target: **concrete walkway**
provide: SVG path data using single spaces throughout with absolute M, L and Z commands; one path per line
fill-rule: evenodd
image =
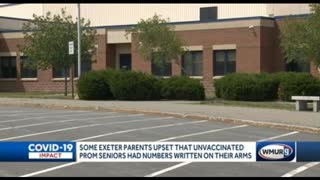
M 127 112 L 132 112 L 169 115 L 174 116 L 201 119 L 206 119 L 218 121 L 229 122 L 239 124 L 245 124 L 261 126 L 294 130 L 316 133 L 320 133 L 320 113 L 308 112 L 299 112 L 295 111 L 271 109 L 259 108 L 239 107 L 223 106 L 205 105 L 195 104 L 198 102 L 192 101 L 93 101 L 71 100 L 45 99 L 23 98 L 0 98 L 0 105 L 28 106 L 39 107 L 75 109 L 105 110 L 109 110 Z

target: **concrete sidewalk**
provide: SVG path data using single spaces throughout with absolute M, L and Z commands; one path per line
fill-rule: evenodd
M 299 112 L 295 111 L 271 109 L 259 108 L 239 107 L 223 106 L 205 105 L 195 104 L 198 102 L 192 101 L 93 101 L 71 100 L 45 99 L 23 98 L 0 98 L 0 105 L 27 106 L 34 107 L 38 107 L 74 109 L 107 110 L 137 113 L 145 113 L 161 115 L 166 115 L 199 119 L 206 119 L 238 124 L 246 124 L 258 126 L 277 128 L 301 131 L 305 132 L 320 133 L 320 113 L 308 112 Z

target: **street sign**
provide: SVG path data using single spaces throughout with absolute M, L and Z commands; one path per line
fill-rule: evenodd
M 73 55 L 74 53 L 74 42 L 73 41 L 69 41 L 68 45 L 69 43 L 69 55 Z

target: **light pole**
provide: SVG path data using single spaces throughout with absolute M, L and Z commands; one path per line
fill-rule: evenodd
M 78 28 L 77 27 L 78 33 L 78 78 L 80 78 L 81 70 L 81 52 L 80 54 L 81 50 L 80 33 L 80 18 L 81 20 L 80 13 L 80 3 L 78 3 L 78 20 L 77 24 Z

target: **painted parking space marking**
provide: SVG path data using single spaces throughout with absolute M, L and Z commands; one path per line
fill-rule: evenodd
M 282 177 L 292 177 L 304 171 L 317 165 L 320 164 L 320 162 L 312 162 L 308 163 L 293 170 L 281 176 Z
M 33 117 L 18 119 L 11 120 L 1 121 L 0 122 L 1 123 L 13 122 L 22 121 L 30 120 L 39 119 L 52 118 L 52 116 L 40 116 L 38 117 Z M 79 113 L 81 114 L 76 114 L 60 115 L 54 116 L 54 118 L 67 117 L 72 116 L 76 116 L 85 115 L 88 113 Z
M 277 136 L 272 137 L 260 140 L 259 140 L 256 142 L 267 141 L 272 140 L 287 136 L 293 135 L 299 133 L 298 131 L 293 131 L 295 132 L 289 132 L 291 133 L 284 134 Z
M 7 138 L 0 139 L 0 141 L 3 141 L 17 139 L 34 136 L 59 132 L 66 131 L 70 130 L 83 128 L 92 127 L 103 125 L 118 124 L 129 123 L 136 122 L 151 121 L 165 119 L 170 119 L 174 117 L 162 117 L 164 118 L 159 118 L 141 119 L 133 120 L 123 121 L 119 122 L 119 121 L 105 123 L 101 123 L 86 125 L 79 126 L 66 128 L 53 130 L 49 131 L 47 131 L 36 133 L 29 134 L 18 136 L 11 137 Z
M 93 136 L 85 138 L 78 139 L 72 141 L 81 141 L 85 140 L 94 139 L 100 137 L 113 135 L 117 134 L 121 134 L 131 132 L 142 130 L 151 129 L 162 128 L 164 127 L 177 126 L 189 124 L 193 124 L 200 123 L 209 122 L 206 120 L 201 120 L 203 121 L 198 121 L 182 123 L 176 123 L 163 125 L 157 126 L 152 126 L 140 128 L 131 129 L 120 131 L 104 134 L 99 135 L 97 136 Z M 80 162 L 71 162 L 73 163 L 68 163 L 50 168 L 42 170 L 27 174 L 19 176 L 20 177 L 29 177 L 41 174 L 59 169 L 70 166 L 82 163 Z
M 93 118 L 77 119 L 71 119 L 58 121 L 54 121 L 39 123 L 30 124 L 26 125 L 16 126 L 10 127 L 0 128 L 0 131 L 14 129 L 24 128 L 27 127 L 31 127 L 44 125 L 58 123 L 70 122 L 75 121 L 82 121 L 91 120 L 108 119 L 117 118 L 128 117 L 132 117 L 143 116 L 143 114 L 137 114 L 133 115 L 127 115 L 111 116 L 97 117 Z
M 4 115 L 2 116 L 9 117 L 22 116 L 29 115 L 27 116 L 32 115 L 48 115 L 53 114 L 51 115 L 62 114 L 76 113 L 85 112 L 89 112 L 87 111 L 60 111 L 58 112 L 30 112 L 19 114 L 14 114 Z M 3 115 L 1 114 L 0 114 L 1 116 Z
M 181 138 L 194 136 L 199 135 L 211 133 L 216 132 L 228 130 L 233 129 L 244 127 L 246 127 L 249 125 L 239 125 L 241 126 L 236 126 L 224 128 L 211 130 L 202 132 L 189 134 L 185 135 L 177 136 L 164 139 L 162 139 L 156 142 L 170 141 L 168 140 L 171 140 Z

